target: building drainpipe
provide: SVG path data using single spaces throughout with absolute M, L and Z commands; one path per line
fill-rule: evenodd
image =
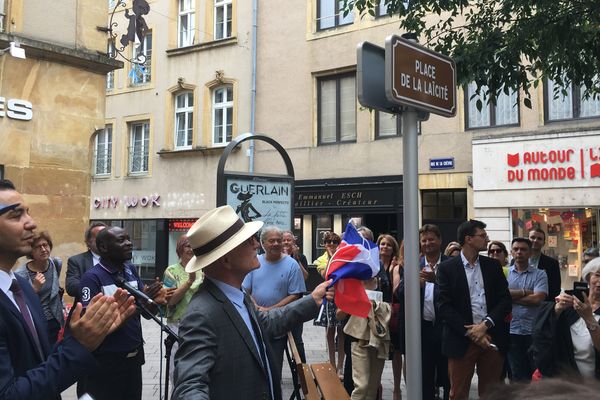
M 255 124 L 256 102 L 256 82 L 257 60 L 257 24 L 258 4 L 258 0 L 253 0 L 252 26 L 251 65 L 251 98 L 250 121 L 250 133 L 254 135 L 255 133 Z M 249 172 L 252 173 L 254 172 L 255 141 L 250 139 L 248 153 L 249 161 Z

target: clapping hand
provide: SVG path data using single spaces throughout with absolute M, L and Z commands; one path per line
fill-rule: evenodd
M 163 284 L 157 276 L 154 282 L 144 287 L 144 293 L 154 300 L 154 302 L 158 304 L 165 305 L 168 303 L 168 299 L 172 296 L 173 293 L 176 288 L 170 288 L 168 289 L 163 287 Z
M 77 303 L 76 307 L 72 314 L 71 320 L 69 324 L 72 336 L 90 352 L 95 350 L 103 341 L 107 335 L 113 332 L 121 326 L 136 310 L 134 303 L 134 298 L 129 296 L 128 292 L 119 288 L 113 296 L 106 296 L 100 293 L 93 297 L 88 305 L 84 314 L 82 316 L 82 303 Z

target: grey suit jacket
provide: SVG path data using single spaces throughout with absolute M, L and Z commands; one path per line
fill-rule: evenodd
M 79 299 L 79 282 L 84 273 L 93 267 L 93 257 L 91 251 L 88 251 L 75 255 L 69 258 L 67 263 L 66 282 L 66 292 L 75 299 Z
M 190 303 L 179 328 L 179 335 L 184 339 L 175 356 L 174 389 L 172 399 L 211 399 L 215 400 L 246 399 L 268 399 L 268 381 L 250 332 L 235 307 L 217 286 L 207 278 L 199 288 Z M 270 365 L 275 366 L 268 342 L 270 337 L 283 335 L 297 324 L 314 318 L 318 312 L 318 307 L 311 296 L 307 296 L 286 306 L 266 312 L 258 312 L 253 308 L 264 336 Z M 275 400 L 281 399 L 281 379 L 276 368 L 271 367 Z

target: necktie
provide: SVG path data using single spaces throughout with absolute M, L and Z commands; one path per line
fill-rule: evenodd
M 250 305 L 250 301 L 246 294 L 244 297 L 244 304 L 247 308 L 251 323 L 252 327 L 254 331 L 258 347 L 258 351 L 261 358 L 264 370 L 267 377 L 267 386 L 270 393 L 271 389 L 271 383 L 270 372 L 262 335 L 261 331 L 255 316 L 253 308 Z
M 44 360 L 43 352 L 42 352 L 40 343 L 38 335 L 29 311 L 27 307 L 23 293 L 19 284 L 17 280 L 13 279 L 10 287 L 10 291 L 12 292 L 19 309 L 24 320 L 32 336 L 38 351 L 42 360 Z

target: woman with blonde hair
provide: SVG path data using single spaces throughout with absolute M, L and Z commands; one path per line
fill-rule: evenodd
M 453 241 L 448 244 L 444 252 L 445 255 L 449 257 L 454 257 L 460 255 L 461 249 L 461 247 L 459 243 Z
M 404 241 L 400 247 L 394 237 L 388 234 L 383 234 L 378 237 L 377 242 L 379 249 L 380 259 L 381 265 L 387 273 L 392 286 L 392 313 L 390 321 L 390 335 L 393 348 L 392 362 L 393 378 L 394 387 L 393 388 L 393 400 L 397 400 L 402 398 L 400 385 L 402 372 L 402 353 L 397 332 L 398 326 L 398 320 L 400 317 L 399 303 L 394 294 L 400 282 L 400 271 L 403 266 Z M 400 252 L 402 249 L 402 256 Z

